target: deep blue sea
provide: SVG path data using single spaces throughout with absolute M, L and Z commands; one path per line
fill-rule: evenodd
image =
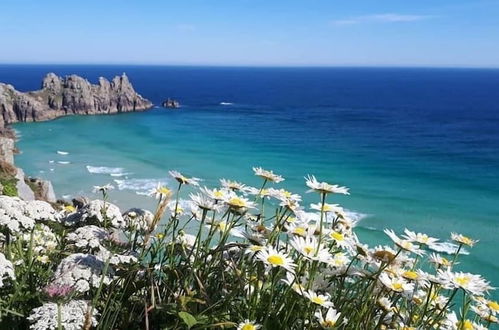
M 170 183 L 166 170 L 175 169 L 205 179 L 205 185 L 214 186 L 221 177 L 240 180 L 253 185 L 259 184 L 251 171 L 252 166 L 262 166 L 283 175 L 286 179 L 282 186 L 298 193 L 305 193 L 304 176 L 312 173 L 322 180 L 351 187 L 351 195 L 331 199 L 352 211 L 364 215 L 358 233 L 371 245 L 388 242 L 382 230 L 389 227 L 399 231 L 408 228 L 447 240 L 451 231 L 462 233 L 481 240 L 470 255 L 462 257 L 461 269 L 485 275 L 496 287 L 499 283 L 499 70 L 471 69 L 343 68 L 230 68 L 130 66 L 47 66 L 0 66 L 0 81 L 10 83 L 23 91 L 39 88 L 43 75 L 51 71 L 61 75 L 76 73 L 96 82 L 99 76 L 109 77 L 126 72 L 137 91 L 157 104 L 167 97 L 178 99 L 184 105 L 178 110 L 154 109 L 148 112 L 96 117 L 68 117 L 49 122 L 14 125 L 21 135 L 18 147 L 23 151 L 15 160 L 30 175 L 51 179 L 59 196 L 91 195 L 92 185 L 111 183 L 118 188 L 112 194 L 113 201 L 122 206 L 133 205 L 152 208 L 154 202 L 141 194 L 160 180 Z M 305 203 L 316 202 L 317 196 L 306 194 Z M 66 151 L 69 155 L 61 155 L 56 151 Z

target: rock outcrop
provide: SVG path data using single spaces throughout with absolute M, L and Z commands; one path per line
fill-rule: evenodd
M 101 77 L 98 84 L 94 85 L 87 80 L 76 75 L 70 75 L 63 78 L 59 77 L 53 73 L 49 73 L 44 77 L 41 90 L 23 93 L 18 91 L 11 85 L 0 83 L 0 129 L 9 124 L 19 122 L 27 122 L 48 120 L 63 116 L 76 114 L 83 115 L 112 114 L 121 112 L 142 111 L 152 107 L 152 103 L 137 93 L 125 74 L 117 76 L 110 81 Z
M 162 102 L 162 106 L 165 108 L 178 108 L 180 107 L 180 103 L 176 100 L 168 98 L 168 99 Z

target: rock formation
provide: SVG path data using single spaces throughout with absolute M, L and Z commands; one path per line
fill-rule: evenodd
M 180 103 L 176 100 L 168 98 L 168 99 L 162 102 L 162 106 L 166 108 L 178 108 L 180 107 Z
M 62 78 L 50 72 L 44 77 L 41 90 L 24 93 L 18 91 L 11 85 L 0 83 L 0 129 L 8 124 L 19 122 L 44 121 L 67 115 L 78 114 L 82 115 L 111 114 L 122 112 L 140 111 L 152 108 L 152 103 L 137 93 L 125 74 L 113 78 L 111 82 L 101 77 L 98 84 L 94 85 L 87 80 L 76 75 L 72 75 Z

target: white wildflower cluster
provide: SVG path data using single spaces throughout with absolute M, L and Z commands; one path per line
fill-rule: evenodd
M 53 231 L 45 224 L 37 223 L 31 233 L 26 233 L 23 235 L 23 239 L 27 244 L 31 245 L 35 253 L 40 254 L 48 254 L 52 252 L 56 249 L 57 245 L 57 238 Z
M 67 234 L 66 239 L 69 242 L 74 243 L 77 248 L 86 249 L 96 249 L 101 247 L 101 241 L 107 239 L 109 235 L 107 231 L 100 227 L 93 225 L 88 225 L 76 229 L 76 230 Z
M 60 216 L 58 212 L 54 210 L 52 206 L 48 202 L 37 200 L 33 200 L 35 201 L 30 201 L 26 202 L 25 207 L 24 206 L 26 216 L 27 216 L 36 221 L 52 221 L 56 222 L 60 221 Z
M 109 284 L 113 275 L 113 271 L 110 267 L 104 275 L 105 263 L 96 256 L 89 254 L 77 253 L 69 256 L 62 260 L 55 272 L 53 283 L 59 285 L 68 285 L 74 287 L 77 292 L 84 293 L 89 291 L 91 287 L 98 287 L 103 275 L 103 284 Z
M 81 330 L 85 323 L 89 309 L 89 305 L 87 301 L 81 300 L 72 300 L 66 303 L 65 303 L 60 306 L 61 310 L 59 312 L 57 303 L 48 302 L 32 310 L 31 314 L 26 318 L 31 322 L 30 329 L 37 330 L 58 329 L 59 323 L 59 314 L 60 316 L 60 322 L 63 330 Z M 97 319 L 98 313 L 94 308 L 91 318 L 91 325 L 94 327 L 98 325 Z
M 75 212 L 69 214 L 64 220 L 66 224 L 71 226 L 76 225 L 87 223 L 91 220 L 103 225 L 106 221 L 111 226 L 115 228 L 123 228 L 125 224 L 122 214 L 117 206 L 106 201 L 98 200 L 93 200 L 86 204 Z
M 4 285 L 4 280 L 9 279 L 15 279 L 15 276 L 14 267 L 11 261 L 7 260 L 4 254 L 0 252 L 0 287 L 1 289 Z
M 35 221 L 27 216 L 25 208 L 27 203 L 18 198 L 14 198 L 5 196 L 0 196 L 0 228 L 7 228 L 11 234 L 17 234 L 21 232 L 25 232 L 30 230 L 34 227 Z
M 96 254 L 95 254 L 97 258 L 104 262 L 108 262 L 112 265 L 129 264 L 134 263 L 138 261 L 137 256 L 134 254 L 123 254 L 113 253 L 103 247 L 100 247 L 100 248 Z

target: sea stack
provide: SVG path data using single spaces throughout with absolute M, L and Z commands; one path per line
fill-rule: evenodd
M 162 102 L 162 106 L 165 108 L 178 108 L 180 107 L 180 103 L 176 100 L 168 98 L 168 99 Z
M 12 85 L 0 83 L 0 128 L 12 123 L 50 120 L 61 116 L 77 114 L 82 115 L 111 114 L 123 112 L 142 111 L 152 107 L 152 103 L 136 92 L 125 73 L 115 77 L 110 81 L 101 77 L 98 84 L 92 84 L 87 80 L 76 75 L 70 75 L 63 78 L 49 72 L 44 78 L 40 90 L 23 93 L 16 90 Z

